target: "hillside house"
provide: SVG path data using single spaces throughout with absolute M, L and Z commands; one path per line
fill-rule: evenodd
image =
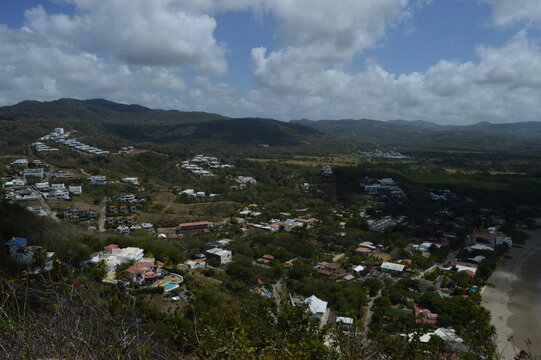
M 470 243 L 472 244 L 477 243 L 493 245 L 493 246 L 505 244 L 512 247 L 512 238 L 501 232 L 496 230 L 496 228 L 489 228 L 485 230 L 478 230 L 473 232 L 469 237 Z
M 125 183 L 134 185 L 139 186 L 140 184 L 139 179 L 136 177 L 124 177 L 126 178 L 121 178 L 121 181 Z
M 391 262 L 383 262 L 380 268 L 382 269 L 380 270 L 384 270 L 396 273 L 403 273 L 406 267 L 405 265 L 393 263 Z
M 129 267 L 126 271 L 128 272 L 129 278 L 131 282 L 135 283 L 144 284 L 142 283 L 152 284 L 156 282 L 162 275 L 160 267 L 156 265 L 156 261 L 148 261 L 146 262 L 140 262 L 133 265 Z
M 82 187 L 83 186 L 78 185 L 80 186 L 69 186 L 68 189 L 71 194 L 76 195 L 82 195 L 83 192 Z
M 51 184 L 51 190 L 55 191 L 56 190 L 65 190 L 65 184 L 63 183 L 55 183 Z
M 117 201 L 123 203 L 131 203 L 135 201 L 136 199 L 135 195 L 131 194 L 122 194 L 116 198 Z
M 59 190 L 54 190 L 48 193 L 44 194 L 46 199 L 49 200 L 69 200 L 70 198 L 69 191 L 65 189 L 57 189 Z
M 209 257 L 218 260 L 220 266 L 226 265 L 232 261 L 232 255 L 231 251 L 219 248 L 213 248 L 208 250 L 207 249 L 206 253 Z
M 95 185 L 104 186 L 108 184 L 109 183 L 106 177 L 104 176 L 93 176 L 89 178 L 89 181 L 91 185 Z
M 138 248 L 134 247 L 120 248 L 116 244 L 112 244 L 104 247 L 103 251 L 96 254 L 92 257 L 90 261 L 94 263 L 98 263 L 105 260 L 107 271 L 114 271 L 118 265 L 126 263 L 133 261 L 137 262 L 143 258 L 144 253 L 143 249 Z
M 308 305 L 308 307 L 312 318 L 320 320 L 320 326 L 323 326 L 327 324 L 328 319 L 330 311 L 329 307 L 327 302 L 322 300 L 318 298 L 314 295 L 313 295 L 303 301 Z
M 213 225 L 213 223 L 208 221 L 197 221 L 199 222 L 195 222 L 181 223 L 177 228 L 176 233 L 178 234 L 182 233 L 186 234 L 191 233 L 198 233 L 209 230 L 209 227 Z
M 341 265 L 336 263 L 320 262 L 316 268 L 319 274 L 329 277 L 329 279 L 336 281 L 344 278 L 351 275 L 344 269 L 343 269 Z
M 42 272 L 46 272 L 51 270 L 53 266 L 53 260 L 54 252 L 47 252 L 42 246 L 34 245 L 28 245 L 28 240 L 25 238 L 15 237 L 6 243 L 11 258 L 18 263 L 28 266 L 30 273 L 35 274 Z
M 428 309 L 421 308 L 419 305 L 415 304 L 414 307 L 414 313 L 416 318 L 416 322 L 419 323 L 435 326 L 437 325 L 437 321 L 438 315 L 439 314 L 433 313 Z
M 44 174 L 44 169 L 42 168 L 27 168 L 22 170 L 22 176 L 26 177 L 30 177 L 28 176 L 43 178 Z
M 28 166 L 29 161 L 25 158 L 20 158 L 22 159 L 17 159 L 11 162 L 10 165 L 11 166 L 19 166 L 23 167 L 24 166 Z
M 34 188 L 39 191 L 44 192 L 42 191 L 46 191 L 50 189 L 50 184 L 47 182 L 40 182 L 42 183 L 38 183 L 34 184 Z
M 26 180 L 23 178 L 13 178 L 13 179 L 4 183 L 2 187 L 4 188 L 2 189 L 15 188 L 24 187 L 26 184 Z

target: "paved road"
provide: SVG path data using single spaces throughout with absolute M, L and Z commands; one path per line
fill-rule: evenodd
M 107 206 L 108 198 L 104 196 L 100 204 L 100 210 L 98 220 L 98 228 L 100 232 L 104 232 L 105 230 L 105 225 Z
M 46 202 L 42 194 L 38 191 L 32 188 L 32 190 L 33 194 L 37 197 L 40 202 L 44 212 L 52 219 L 57 222 L 61 221 L 60 220 L 56 215 L 50 208 Z

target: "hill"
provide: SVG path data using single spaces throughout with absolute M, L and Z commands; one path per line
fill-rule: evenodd
M 352 139 L 365 143 L 395 145 L 414 147 L 459 148 L 483 147 L 496 149 L 514 147 L 541 147 L 541 123 L 530 123 L 496 124 L 484 123 L 468 126 L 444 126 L 422 121 L 409 121 L 399 120 L 386 122 L 367 119 L 354 120 L 350 119 L 343 120 L 321 120 L 317 121 L 305 120 L 297 120 L 292 123 L 314 128 L 323 133 L 334 136 Z
M 480 132 L 478 131 L 489 133 L 504 134 L 512 136 L 536 139 L 541 139 L 541 122 L 520 122 L 514 123 L 494 124 L 486 121 L 471 125 L 459 126 L 445 125 L 441 125 L 426 121 L 417 121 L 393 120 L 386 123 L 406 128 L 429 131 L 445 131 L 468 132 Z
M 156 110 L 137 105 L 128 105 L 116 103 L 101 99 L 84 100 L 68 99 L 61 99 L 49 102 L 24 101 L 15 105 L 0 108 L 0 129 L 5 136 L 0 137 L 0 148 L 11 148 L 24 145 L 49 132 L 56 127 L 63 127 L 70 131 L 74 130 L 84 137 L 99 137 L 103 140 L 108 139 L 112 142 L 123 141 L 136 142 L 151 142 L 159 144 L 187 144 L 211 142 L 218 144 L 255 144 L 264 143 L 272 145 L 290 145 L 302 143 L 307 137 L 318 134 L 317 130 L 300 125 L 287 123 L 269 119 L 257 119 L 253 118 L 233 119 L 217 114 L 202 112 L 185 112 L 173 110 Z

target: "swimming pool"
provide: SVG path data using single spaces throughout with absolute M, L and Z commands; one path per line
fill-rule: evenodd
M 179 287 L 179 284 L 177 283 L 168 283 L 164 285 L 163 284 L 164 292 L 168 292 L 173 290 Z

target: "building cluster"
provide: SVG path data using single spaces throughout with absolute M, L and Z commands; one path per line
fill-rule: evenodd
M 247 225 L 253 228 L 273 233 L 275 232 L 284 231 L 288 232 L 296 228 L 301 228 L 305 227 L 309 228 L 313 226 L 319 222 L 319 220 L 315 218 L 310 214 L 303 217 L 291 218 L 283 220 L 279 219 L 271 219 L 267 222 L 263 222 L 257 223 L 247 222 Z M 257 214 L 257 212 L 254 213 Z
M 72 221 L 73 220 L 78 220 L 87 219 L 85 220 L 96 218 L 97 214 L 95 210 L 90 209 L 84 210 L 74 207 L 67 207 L 63 209 L 62 214 L 63 219 Z
M 404 192 L 397 184 L 395 180 L 391 178 L 387 178 L 373 179 L 365 178 L 361 184 L 366 194 L 370 195 L 374 195 L 389 194 L 395 197 L 400 197 L 404 196 Z
M 70 200 L 70 195 L 78 196 L 83 194 L 83 190 L 81 185 L 70 185 L 69 184 L 67 188 L 64 183 L 56 183 L 43 182 L 34 184 L 34 188 L 42 194 L 45 199 L 50 200 Z
M 111 152 L 96 147 L 85 144 L 72 138 L 64 138 L 56 140 L 56 142 L 67 146 L 79 151 L 84 152 L 89 154 L 98 155 L 108 154 Z
M 139 225 L 133 225 L 129 226 L 120 224 L 115 230 L 116 233 L 121 234 L 127 235 L 128 234 L 135 231 L 143 231 L 147 232 L 152 235 L 153 235 L 157 232 L 156 231 L 153 224 L 149 223 L 142 223 Z M 138 219 L 135 217 L 127 217 L 123 219 L 126 219 L 131 218 Z
M 32 145 L 36 152 L 40 153 L 41 152 L 55 152 L 60 150 L 57 148 L 51 147 L 42 142 L 38 142 L 40 141 L 32 143 Z
M 42 141 L 53 140 L 61 138 L 65 138 L 69 136 L 69 135 L 70 134 L 65 132 L 64 128 L 55 128 L 52 132 L 39 138 L 38 140 Z
M 189 160 L 186 160 L 181 163 L 181 168 L 190 171 L 195 174 L 204 177 L 212 177 L 216 175 L 207 169 L 230 169 L 234 167 L 233 165 L 222 163 L 215 157 L 211 156 L 207 156 L 200 154 L 195 156 Z
M 54 252 L 46 251 L 42 246 L 36 245 L 29 245 L 27 238 L 18 237 L 14 237 L 4 245 L 6 245 L 11 259 L 20 264 L 27 267 L 29 273 L 34 274 L 50 271 L 53 266 L 53 260 Z
M 58 150 L 60 149 L 51 147 L 43 143 L 43 141 L 59 139 L 61 139 L 65 138 L 69 136 L 69 134 L 65 132 L 63 128 L 55 128 L 52 132 L 39 138 L 36 142 L 32 143 L 32 146 L 35 148 L 36 152 L 49 152 L 60 151 Z
M 320 171 L 323 176 L 331 176 L 333 174 L 333 170 L 332 170 L 331 166 L 327 165 L 325 165 L 321 167 Z
M 359 153 L 364 157 L 368 158 L 389 159 L 409 159 L 410 157 L 401 153 L 394 151 L 387 151 L 373 150 L 375 151 L 361 152 Z
M 208 194 L 205 192 L 201 191 L 197 191 L 193 189 L 186 189 L 179 191 L 178 195 L 184 195 L 188 197 L 195 198 L 203 198 L 207 197 L 211 198 L 215 198 L 219 196 L 219 194 L 212 193 Z
M 120 154 L 128 154 L 134 151 L 134 146 L 125 146 L 127 147 L 123 147 L 117 152 Z

